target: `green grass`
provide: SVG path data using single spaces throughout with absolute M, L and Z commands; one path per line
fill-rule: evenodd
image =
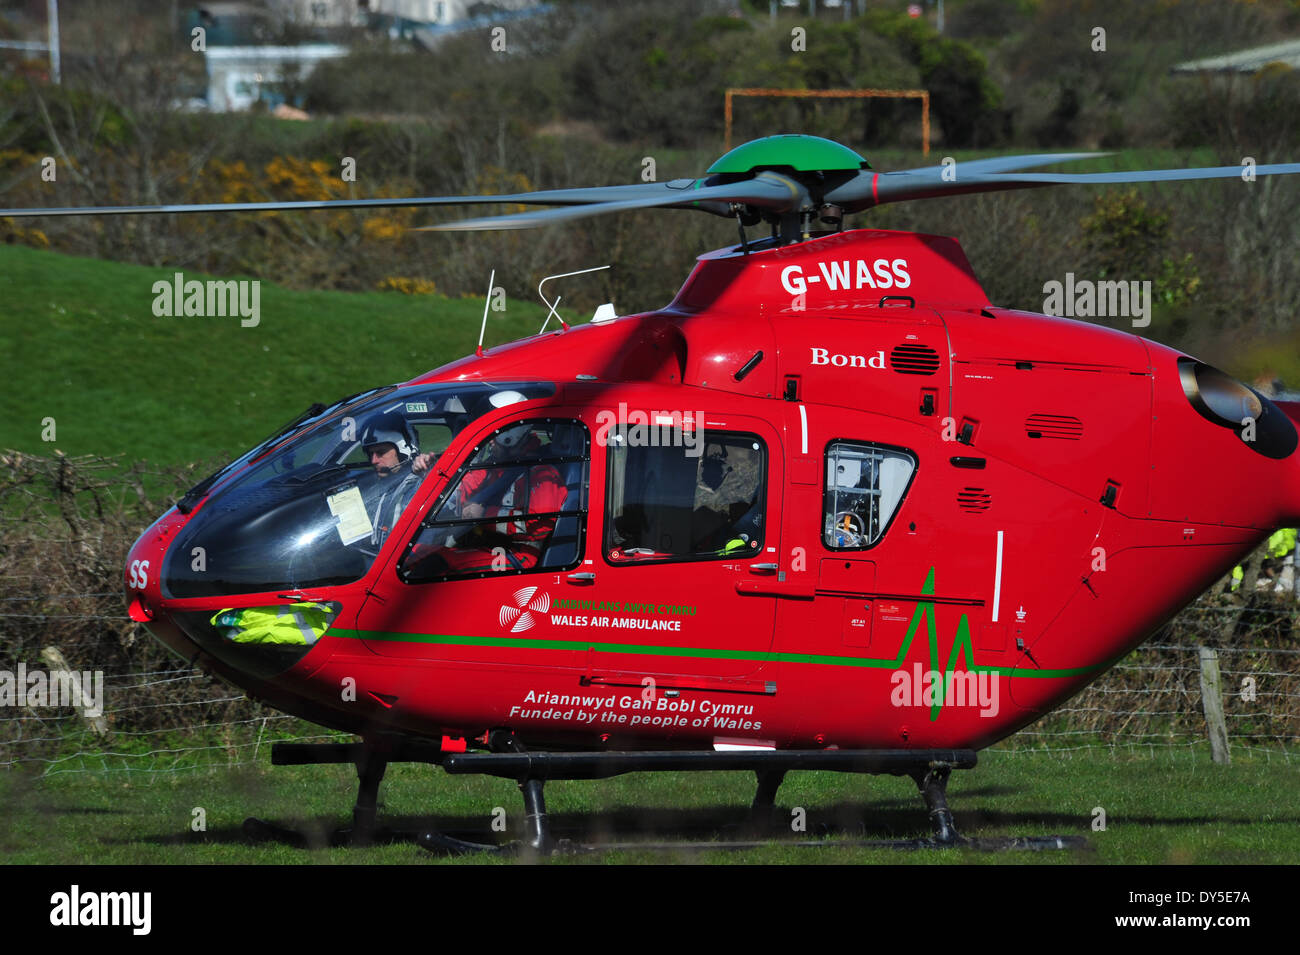
M 1093 750 L 1067 757 L 1026 752 L 986 751 L 977 770 L 956 774 L 948 792 L 964 836 L 1084 835 L 1087 849 L 1049 852 L 956 850 L 915 852 L 858 848 L 801 848 L 774 841 L 760 848 L 725 852 L 623 850 L 568 857 L 558 861 L 614 862 L 989 864 L 1230 864 L 1295 863 L 1300 857 L 1300 812 L 1293 797 L 1300 780 L 1300 762 L 1250 753 L 1225 767 L 1212 764 L 1201 748 L 1128 756 Z M 0 853 L 11 863 L 100 863 L 131 864 L 420 863 L 438 860 L 409 843 L 345 849 L 297 849 L 275 844 L 250 844 L 241 834 L 242 819 L 254 815 L 318 833 L 347 824 L 356 786 L 351 766 L 317 766 L 168 774 L 69 774 L 34 780 L 16 773 L 0 776 Z M 545 794 L 558 836 L 599 841 L 711 841 L 737 838 L 752 792 L 752 775 L 740 773 L 636 774 L 603 781 L 550 783 Z M 791 773 L 778 797 L 783 819 L 797 806 L 806 810 L 807 832 L 797 838 L 900 839 L 927 835 L 925 812 L 909 780 L 824 773 Z M 429 766 L 391 766 L 381 792 L 383 821 L 415 828 L 437 827 L 489 835 L 494 808 L 507 810 L 507 839 L 522 834 L 521 800 L 513 782 L 479 777 L 453 777 Z M 195 806 L 205 809 L 207 832 L 190 831 Z M 1106 831 L 1092 830 L 1095 806 L 1106 810 Z M 487 856 L 452 861 L 499 862 Z
M 177 271 L 86 259 L 17 246 L 0 246 L 0 372 L 0 446 L 34 453 L 119 454 L 160 464 L 231 460 L 316 400 L 328 403 L 368 387 L 407 379 L 474 351 L 483 311 L 483 300 L 379 293 L 295 292 L 262 282 L 259 325 L 244 329 L 238 317 L 155 317 L 153 284 Z M 545 311 L 533 302 L 508 300 L 505 312 L 490 312 L 485 344 L 502 343 L 539 330 Z M 55 418 L 56 442 L 41 441 L 44 418 Z M 185 271 L 186 280 L 210 277 Z

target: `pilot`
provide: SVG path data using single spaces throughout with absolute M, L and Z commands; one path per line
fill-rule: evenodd
M 420 454 L 416 441 L 403 416 L 395 411 L 379 413 L 368 420 L 362 430 L 361 445 L 380 480 L 380 494 L 372 523 L 371 544 L 376 550 L 382 546 L 436 456 L 432 454 Z

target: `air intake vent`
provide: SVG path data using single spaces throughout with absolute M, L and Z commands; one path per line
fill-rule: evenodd
M 891 365 L 894 371 L 901 374 L 922 375 L 934 375 L 940 367 L 941 361 L 938 352 L 928 346 L 916 344 L 902 344 L 895 347 L 891 353 Z
M 991 494 L 981 488 L 965 487 L 958 492 L 957 501 L 959 508 L 970 513 L 983 513 L 991 507 Z
M 1081 440 L 1083 433 L 1083 422 L 1073 416 L 1037 414 L 1028 417 L 1025 422 L 1026 435 L 1031 438 L 1045 438 L 1071 440 Z

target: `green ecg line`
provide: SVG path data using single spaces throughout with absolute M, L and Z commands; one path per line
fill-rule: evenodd
M 613 653 L 717 659 L 746 659 L 758 662 L 785 662 L 809 665 L 847 666 L 876 669 L 901 670 L 922 619 L 926 620 L 931 673 L 939 671 L 939 643 L 934 601 L 919 600 L 896 657 L 853 657 L 768 651 L 747 652 L 695 647 L 609 643 L 587 640 L 556 640 L 448 635 L 386 631 L 363 631 L 340 628 L 330 630 L 331 635 L 345 638 L 465 646 L 489 646 L 501 648 L 583 651 L 594 650 Z M 936 721 L 942 709 L 944 689 L 959 657 L 964 653 L 967 671 L 1037 679 L 1063 678 L 1082 675 L 1108 667 L 1119 659 L 1081 667 L 1047 670 L 981 664 L 976 661 L 967 614 L 962 613 L 943 669 L 936 700 L 931 706 L 930 721 Z M 932 565 L 921 590 L 922 596 L 933 596 L 935 591 L 935 569 Z
M 962 612 L 937 691 L 936 700 L 931 706 L 931 722 L 936 721 L 942 708 L 944 689 L 960 654 L 964 651 L 967 672 L 984 673 L 1010 676 L 1014 674 L 1024 678 L 1062 678 L 1081 675 L 1107 667 L 1115 661 L 1109 661 L 1089 666 L 1049 670 L 1036 669 L 1031 671 L 1020 670 L 1018 674 L 1016 666 L 998 666 L 981 664 L 976 661 L 967 615 Z M 926 617 L 929 647 L 930 672 L 939 672 L 939 646 L 934 601 L 919 601 L 897 656 L 891 663 L 896 670 L 902 667 L 921 619 Z M 935 588 L 935 569 L 932 565 L 922 588 L 922 595 L 934 596 Z
M 936 699 L 931 705 L 930 721 L 938 720 L 944 701 L 944 692 L 949 676 L 954 670 L 959 655 L 964 651 L 967 671 L 978 673 L 1010 674 L 1015 668 L 979 665 L 975 660 L 967 614 L 962 612 L 942 676 L 937 688 Z M 901 669 L 922 617 L 927 620 L 927 627 L 931 673 L 938 672 L 939 648 L 934 602 L 919 600 L 898 654 L 894 662 L 895 669 Z M 931 566 L 921 591 L 923 595 L 933 596 L 935 589 L 935 568 Z

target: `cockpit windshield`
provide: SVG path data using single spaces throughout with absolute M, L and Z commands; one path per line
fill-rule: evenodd
M 548 382 L 460 383 L 408 386 L 362 394 L 354 401 L 337 405 L 267 449 L 255 449 L 213 491 L 168 551 L 163 574 L 163 590 L 174 598 L 286 590 L 351 582 L 367 572 L 423 480 L 436 470 L 439 456 L 468 424 L 485 413 L 519 402 L 554 395 L 556 386 Z

